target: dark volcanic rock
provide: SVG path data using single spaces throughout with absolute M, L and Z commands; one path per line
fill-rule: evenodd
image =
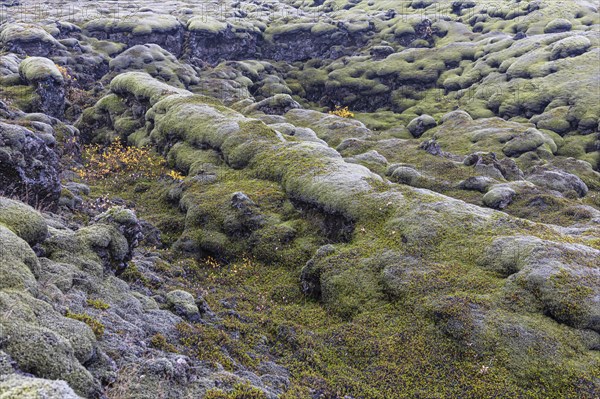
M 260 30 L 251 26 L 235 26 L 215 21 L 209 21 L 204 17 L 197 17 L 191 19 L 188 24 L 189 35 L 189 39 L 187 43 L 188 55 L 190 59 L 211 64 L 216 64 L 221 60 L 240 60 L 252 58 L 260 59 L 260 50 L 259 46 L 262 42 L 262 36 Z
M 64 78 L 54 62 L 44 57 L 30 57 L 21 62 L 19 69 L 20 76 L 24 81 L 33 86 L 40 99 L 39 106 L 39 111 L 54 117 L 63 117 L 65 106 L 65 97 Z
M 101 40 L 106 40 L 123 43 L 130 47 L 135 45 L 152 43 L 160 45 L 163 48 L 178 57 L 182 55 L 183 49 L 185 29 L 177 19 L 169 15 L 160 15 L 148 12 L 149 13 L 137 13 L 130 18 L 124 18 L 121 20 L 115 20 L 108 18 L 93 20 L 86 24 L 84 28 L 84 33 Z
M 335 25 L 323 23 L 313 24 L 303 23 L 299 24 L 292 24 L 272 30 L 270 39 L 263 48 L 263 56 L 268 59 L 281 60 L 291 62 L 312 59 L 332 59 L 351 54 L 353 50 L 366 42 L 367 33 L 375 28 L 370 23 L 362 27 L 350 29 L 350 27 L 342 23 Z
M 22 126 L 0 122 L 0 191 L 4 195 L 17 197 L 34 206 L 53 207 L 60 195 L 59 160 L 57 155 L 42 138 Z

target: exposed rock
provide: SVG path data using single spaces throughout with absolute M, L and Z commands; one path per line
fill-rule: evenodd
M 60 194 L 59 169 L 59 158 L 43 139 L 25 127 L 0 122 L 0 181 L 1 193 L 6 196 L 12 196 L 20 198 L 31 205 L 43 207 L 53 207 Z
M 62 47 L 54 37 L 37 25 L 16 23 L 11 23 L 3 26 L 0 32 L 0 41 L 4 49 L 8 51 L 20 54 L 25 54 L 31 56 L 39 56 L 44 57 L 51 53 L 56 48 Z
M 395 52 L 394 48 L 390 46 L 374 46 L 371 50 L 371 55 L 372 55 L 374 59 L 383 59 L 392 54 Z
M 29 57 L 22 61 L 19 67 L 19 71 L 23 79 L 28 83 L 34 86 L 37 93 L 41 99 L 39 111 L 55 117 L 62 117 L 64 112 L 65 100 L 64 80 L 62 75 L 55 64 L 51 60 L 41 57 Z
M 572 26 L 571 22 L 569 20 L 561 18 L 560 18 L 552 20 L 548 23 L 544 29 L 545 34 L 546 33 L 551 33 L 562 32 L 571 30 Z
M 503 209 L 507 207 L 513 200 L 516 194 L 516 192 L 511 188 L 507 186 L 503 185 L 495 185 L 484 195 L 483 200 L 484 205 L 496 209 Z
M 542 167 L 538 168 L 535 168 L 527 178 L 531 182 L 539 186 L 540 186 L 563 193 L 567 193 L 570 191 L 575 191 L 579 197 L 584 197 L 588 192 L 588 188 L 584 182 L 577 176 L 561 170 L 551 170 Z
M 263 112 L 267 114 L 284 115 L 289 111 L 293 109 L 301 108 L 301 105 L 293 99 L 290 95 L 286 94 L 278 94 L 274 96 L 263 100 L 257 103 L 251 105 L 247 107 L 243 110 L 243 113 L 251 113 L 255 111 Z
M 186 319 L 192 322 L 200 322 L 201 318 L 199 309 L 195 302 L 194 297 L 190 293 L 180 290 L 176 290 L 168 293 L 166 296 L 168 306 L 177 314 Z
M 473 190 L 478 191 L 483 193 L 487 192 L 491 185 L 497 184 L 497 181 L 488 177 L 484 176 L 474 176 L 464 180 L 459 183 L 459 188 L 466 190 Z
M 155 43 L 176 56 L 181 56 L 183 49 L 183 43 L 184 29 L 181 23 L 174 17 L 170 15 L 166 15 L 156 14 L 152 12 L 137 12 L 127 18 L 97 18 L 85 24 L 84 28 L 84 32 L 93 37 L 98 39 L 124 43 L 131 47 L 140 44 Z
M 437 125 L 437 123 L 434 118 L 428 115 L 421 115 L 410 122 L 407 126 L 407 128 L 414 137 L 420 137 L 423 133 Z

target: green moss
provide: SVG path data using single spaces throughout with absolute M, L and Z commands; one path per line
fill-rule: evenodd
M 36 110 L 41 100 L 34 87 L 27 85 L 0 85 L 0 95 L 10 103 L 25 112 L 32 112 Z
M 146 116 L 154 130 L 146 133 L 162 152 L 168 150 L 170 161 L 190 168 L 196 158 L 219 152 L 224 160 L 174 188 L 173 198 L 185 213 L 180 256 L 194 255 L 196 259 L 183 262 L 182 287 L 205 286 L 210 309 L 224 315 L 222 326 L 179 325 L 182 354 L 221 363 L 230 371 L 239 363 L 254 368 L 263 358 L 255 349 L 258 342 L 268 342 L 282 364 L 291 371 L 292 391 L 299 396 L 318 385 L 324 394 L 371 398 L 414 397 L 433 394 L 440 397 L 485 397 L 491 395 L 521 397 L 569 397 L 581 390 L 579 381 L 594 381 L 597 359 L 576 339 L 574 330 L 557 324 L 533 307 L 515 316 L 506 301 L 507 281 L 490 271 L 482 271 L 478 262 L 482 252 L 498 235 L 533 234 L 557 241 L 568 240 L 549 226 L 538 225 L 428 192 L 390 184 L 361 167 L 344 163 L 337 152 L 318 144 L 283 139 L 270 128 L 199 96 L 169 96 L 155 103 Z M 488 144 L 496 150 L 523 131 L 523 124 L 495 119 L 480 121 L 459 118 L 447 120 L 427 133 L 464 155 Z M 356 147 L 380 150 L 385 156 L 411 159 L 438 172 L 452 182 L 452 176 L 468 177 L 472 172 L 464 165 L 417 151 L 419 141 L 393 141 L 385 145 L 367 137 L 359 139 Z M 297 278 L 307 257 L 323 244 L 334 242 L 335 252 L 317 262 L 322 293 L 320 304 L 300 295 Z M 232 194 L 241 190 L 254 202 L 248 214 L 261 216 L 261 223 L 245 230 L 244 216 L 231 205 Z M 559 347 L 556 357 L 512 356 L 522 348 L 537 348 L 540 354 L 550 347 Z M 198 246 L 229 255 L 224 263 L 201 259 Z M 225 298 L 235 298 L 236 311 L 246 322 L 227 314 Z M 306 121 L 318 113 L 295 111 L 286 116 Z M 335 222 L 348 221 L 348 231 L 343 234 L 344 226 L 328 225 L 330 216 Z M 171 215 L 172 210 L 165 207 L 145 213 Z M 266 262 L 243 259 L 250 252 Z M 470 328 L 470 332 L 453 327 L 455 321 Z M 343 129 L 361 129 L 360 125 L 350 124 Z M 339 236 L 323 234 L 327 229 L 336 231 Z M 528 303 L 525 292 L 517 303 Z M 229 331 L 235 331 L 238 339 L 232 340 Z M 346 142 L 348 153 L 356 150 Z M 547 387 L 540 392 L 539 380 Z
M 62 75 L 53 61 L 42 57 L 28 57 L 19 64 L 19 72 L 26 81 L 32 83 L 36 83 L 40 81 L 49 79 L 53 80 L 59 84 L 63 84 L 64 80 Z
M 232 391 L 228 392 L 218 389 L 212 389 L 208 391 L 204 397 L 206 399 L 265 399 L 267 398 L 266 394 L 262 391 L 249 385 L 241 384 L 237 384 Z
M 0 221 L 0 236 L 2 239 L 0 242 L 0 267 L 3 277 L 0 283 L 0 289 L 12 288 L 27 289 L 35 291 L 37 286 L 35 275 L 39 274 L 39 264 L 36 256 L 27 243 L 7 228 Z
M 150 344 L 155 348 L 161 350 L 176 353 L 178 352 L 175 346 L 169 343 L 164 335 L 158 333 L 154 335 L 153 335 L 150 340 Z
M 101 322 L 89 315 L 85 314 L 73 313 L 67 310 L 65 317 L 69 318 L 83 322 L 89 326 L 92 330 L 94 334 L 98 339 L 102 338 L 104 333 L 105 327 Z
M 45 240 L 48 233 L 48 227 L 42 215 L 34 209 L 24 203 L 6 198 L 0 196 L 0 224 L 3 224 L 32 246 Z
M 227 24 L 223 22 L 217 20 L 211 17 L 201 16 L 197 16 L 188 20 L 187 27 L 189 31 L 194 32 L 198 32 L 215 35 L 226 30 L 227 28 Z
M 157 102 L 164 97 L 174 94 L 189 95 L 188 91 L 174 87 L 156 80 L 146 73 L 142 72 L 128 72 L 116 76 L 111 82 L 110 86 L 112 91 L 117 94 L 125 94 L 133 96 L 139 101 L 146 102 L 153 104 Z
M 125 32 L 134 35 L 146 35 L 154 33 L 167 33 L 175 31 L 181 28 L 181 24 L 174 16 L 163 14 L 158 14 L 151 12 L 136 12 L 134 15 L 127 18 L 97 18 L 87 22 L 84 26 L 84 30 L 93 34 L 94 32 L 117 33 Z
M 88 306 L 92 307 L 98 310 L 106 310 L 110 308 L 110 305 L 103 301 L 99 299 L 88 299 L 86 302 Z
M 3 26 L 0 32 L 0 41 L 7 44 L 14 42 L 32 43 L 36 43 L 40 42 L 47 46 L 55 46 L 59 44 L 51 35 L 39 26 L 33 24 L 11 23 Z
M 123 280 L 131 283 L 135 283 L 140 282 L 144 285 L 149 285 L 149 281 L 139 270 L 137 266 L 134 262 L 130 262 L 127 267 L 120 276 Z

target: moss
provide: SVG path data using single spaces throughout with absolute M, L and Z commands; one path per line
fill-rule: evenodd
M 34 209 L 24 203 L 8 199 L 0 196 L 0 224 L 3 224 L 32 246 L 37 244 L 45 240 L 48 234 L 48 227 L 42 215 Z
M 110 34 L 117 33 L 126 33 L 139 36 L 142 35 L 148 35 L 154 33 L 169 33 L 181 29 L 181 24 L 174 16 L 157 14 L 150 12 L 140 12 L 131 17 L 114 19 L 115 18 L 98 18 L 87 22 L 84 26 L 84 30 L 92 34 L 96 32 L 101 32 Z
M 42 57 L 28 57 L 19 64 L 19 72 L 26 81 L 32 83 L 36 83 L 40 81 L 49 79 L 53 80 L 59 84 L 63 84 L 64 80 L 62 75 L 53 61 Z
M 267 398 L 266 394 L 262 391 L 249 385 L 241 384 L 237 384 L 232 391 L 228 392 L 218 389 L 212 389 L 208 391 L 204 397 L 206 399 L 265 399 Z
M 554 33 L 559 32 L 570 31 L 572 27 L 572 25 L 570 21 L 562 18 L 558 18 L 549 22 L 544 29 L 545 34 L 546 33 Z
M 29 398 L 33 398 L 44 397 L 48 399 L 80 399 L 80 396 L 76 395 L 66 382 L 62 381 L 54 381 L 12 374 L 0 376 L 0 392 L 6 399 Z
M 140 282 L 144 285 L 149 285 L 150 281 L 140 272 L 136 264 L 132 262 L 130 262 L 127 267 L 120 276 L 123 280 L 131 283 L 135 283 Z
M 591 43 L 589 39 L 585 37 L 581 36 L 571 36 L 561 40 L 557 42 L 552 45 L 551 55 L 551 59 L 555 60 L 561 58 L 577 56 L 587 51 L 591 47 Z
M 17 363 L 18 368 L 41 377 L 55 380 L 60 379 L 65 381 L 82 396 L 90 396 L 97 395 L 100 389 L 89 372 L 83 367 L 75 356 L 84 356 L 79 345 L 82 341 L 88 340 L 87 332 L 93 339 L 93 335 L 86 325 L 68 319 L 61 320 L 60 314 L 55 313 L 51 306 L 33 298 L 28 294 L 22 292 L 1 290 L 0 295 L 0 306 L 3 312 L 10 310 L 20 315 L 18 322 L 11 319 L 10 323 L 0 320 L 0 334 L 3 339 L 3 348 Z M 89 359 L 88 355 L 93 353 L 90 340 L 87 353 L 85 359 Z M 71 325 L 64 321 L 70 321 L 76 325 Z M 80 324 L 84 330 L 76 328 Z
M 106 310 L 110 308 L 110 305 L 103 301 L 99 299 L 88 299 L 86 302 L 88 306 L 95 308 L 93 309 L 102 310 Z
M 55 46 L 59 44 L 50 34 L 40 27 L 32 24 L 11 23 L 4 26 L 0 32 L 0 41 L 5 44 L 9 44 L 14 42 L 31 43 L 41 43 L 47 46 Z
M 88 38 L 89 42 L 93 48 L 102 53 L 108 55 L 106 56 L 112 57 L 122 52 L 126 48 L 126 44 L 115 42 L 110 41 L 98 40 L 94 38 Z
M 534 129 L 529 129 L 507 142 L 502 149 L 505 155 L 513 157 L 518 156 L 526 152 L 533 151 L 546 143 L 550 145 L 553 150 L 556 151 L 556 146 L 553 141 L 542 133 Z
M 164 335 L 158 333 L 154 335 L 153 335 L 150 340 L 150 344 L 155 348 L 160 350 L 169 352 L 176 353 L 178 352 L 175 346 L 169 343 Z
M 198 83 L 198 79 L 194 70 L 188 65 L 180 63 L 174 55 L 165 50 L 159 45 L 150 43 L 143 45 L 136 45 L 124 51 L 110 61 L 109 66 L 110 70 L 114 73 L 120 73 L 128 71 L 138 71 L 145 72 L 162 81 L 166 82 L 175 87 L 184 88 Z
M 201 33 L 214 35 L 223 32 L 227 29 L 227 24 L 223 22 L 217 20 L 211 17 L 201 16 L 197 16 L 189 19 L 187 23 L 187 27 L 189 31 L 196 33 Z
M 128 72 L 116 76 L 111 82 L 110 86 L 112 91 L 117 94 L 127 94 L 133 96 L 139 101 L 147 102 L 153 104 L 157 102 L 164 97 L 169 95 L 176 94 L 189 95 L 190 93 L 182 89 L 178 89 L 174 87 L 156 80 L 146 73 L 140 72 Z
M 221 153 L 224 161 L 206 173 L 184 182 L 173 197 L 186 214 L 182 247 L 188 246 L 195 261 L 186 262 L 182 285 L 201 284 L 210 293 L 206 298 L 213 310 L 225 314 L 222 328 L 183 324 L 178 327 L 183 354 L 222 363 L 229 370 L 238 362 L 252 368 L 262 359 L 253 349 L 265 334 L 274 352 L 290 370 L 293 389 L 299 396 L 315 385 L 325 393 L 370 398 L 411 397 L 434 394 L 441 397 L 508 395 L 518 397 L 569 397 L 581 390 L 578 380 L 593 381 L 595 358 L 574 339 L 574 330 L 557 324 L 534 307 L 514 318 L 504 302 L 506 281 L 490 272 L 481 270 L 477 262 L 482 252 L 498 235 L 528 232 L 559 242 L 569 239 L 548 226 L 538 225 L 433 193 L 387 183 L 362 168 L 345 164 L 338 153 L 322 145 L 285 139 L 266 126 L 199 96 L 169 96 L 156 103 L 147 115 L 152 131 L 146 132 L 161 151 L 169 152 L 171 161 L 190 166 L 195 156 L 204 157 L 208 148 Z M 524 130 L 522 124 L 495 119 L 478 121 L 456 117 L 425 133 L 466 155 L 479 145 L 498 149 Z M 335 253 L 319 262 L 319 282 L 324 290 L 321 304 L 300 295 L 296 279 L 307 255 L 330 240 L 335 243 Z M 468 178 L 470 168 L 417 151 L 419 141 L 396 141 L 389 142 L 385 156 L 407 157 L 424 165 L 435 162 L 444 178 L 455 173 Z M 238 229 L 245 222 L 231 205 L 231 194 L 243 190 L 254 203 L 250 213 L 259 212 L 264 224 L 254 230 Z M 231 251 L 234 256 L 223 263 L 198 259 L 197 244 L 216 243 L 220 251 Z M 562 349 L 550 362 L 537 356 L 512 357 L 515 344 L 541 349 L 557 346 Z M 325 215 L 337 222 L 348 219 L 350 227 L 342 240 L 324 234 L 316 226 L 344 231 L 344 226 L 328 226 Z M 444 321 L 436 323 L 433 306 L 445 298 L 459 298 L 458 305 L 448 307 Z M 243 323 L 228 314 L 222 298 L 235 298 L 236 313 L 247 318 Z M 356 147 L 383 150 L 384 144 L 361 137 Z M 244 262 L 239 258 L 249 249 L 270 262 Z M 452 328 L 452 320 L 463 321 L 475 331 L 466 335 Z M 280 243 L 290 246 L 282 257 L 264 255 Z M 302 121 L 321 114 L 293 110 L 290 116 Z M 387 278 L 394 269 L 396 289 L 392 295 Z M 543 335 L 547 337 L 529 346 L 526 337 Z M 227 332 L 230 326 L 240 339 L 232 340 Z M 547 389 L 541 393 L 535 383 L 543 380 Z M 398 257 L 383 256 L 388 251 L 398 252 Z M 475 340 L 471 346 L 461 339 L 471 337 Z M 357 123 L 342 128 L 361 130 Z M 518 303 L 528 302 L 525 293 Z M 349 153 L 356 149 L 346 142 Z M 524 324 L 529 329 L 518 333 Z
M 32 112 L 37 109 L 41 100 L 34 87 L 27 85 L 0 85 L 0 91 L 1 95 L 16 107 L 26 112 Z
M 39 264 L 37 258 L 34 253 L 26 242 L 17 236 L 0 222 L 0 237 L 2 238 L 0 246 L 2 250 L 0 253 L 0 267 L 3 277 L 0 283 L 0 289 L 12 288 L 27 289 L 35 293 L 37 286 L 35 275 L 39 275 Z
M 65 317 L 69 318 L 83 322 L 89 326 L 92 330 L 94 334 L 98 339 L 102 338 L 104 333 L 105 327 L 101 322 L 89 315 L 85 314 L 73 313 L 67 310 Z

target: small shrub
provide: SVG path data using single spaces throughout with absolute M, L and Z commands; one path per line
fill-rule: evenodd
M 153 180 L 162 176 L 167 176 L 175 180 L 181 180 L 185 177 L 177 172 L 166 168 L 164 159 L 149 148 L 145 147 L 140 147 L 124 146 L 118 138 L 107 147 L 96 144 L 84 146 L 82 153 L 84 163 L 84 167 L 75 170 L 81 179 L 92 181 L 97 181 L 110 178 L 115 184 L 129 183 L 133 183 L 143 179 Z
M 352 118 L 356 115 L 355 114 L 351 112 L 347 106 L 346 107 L 336 106 L 335 110 L 329 111 L 329 114 L 335 115 L 344 118 Z
M 169 177 L 173 179 L 174 180 L 180 181 L 184 179 L 184 176 L 180 173 L 176 171 L 172 170 L 166 175 Z

